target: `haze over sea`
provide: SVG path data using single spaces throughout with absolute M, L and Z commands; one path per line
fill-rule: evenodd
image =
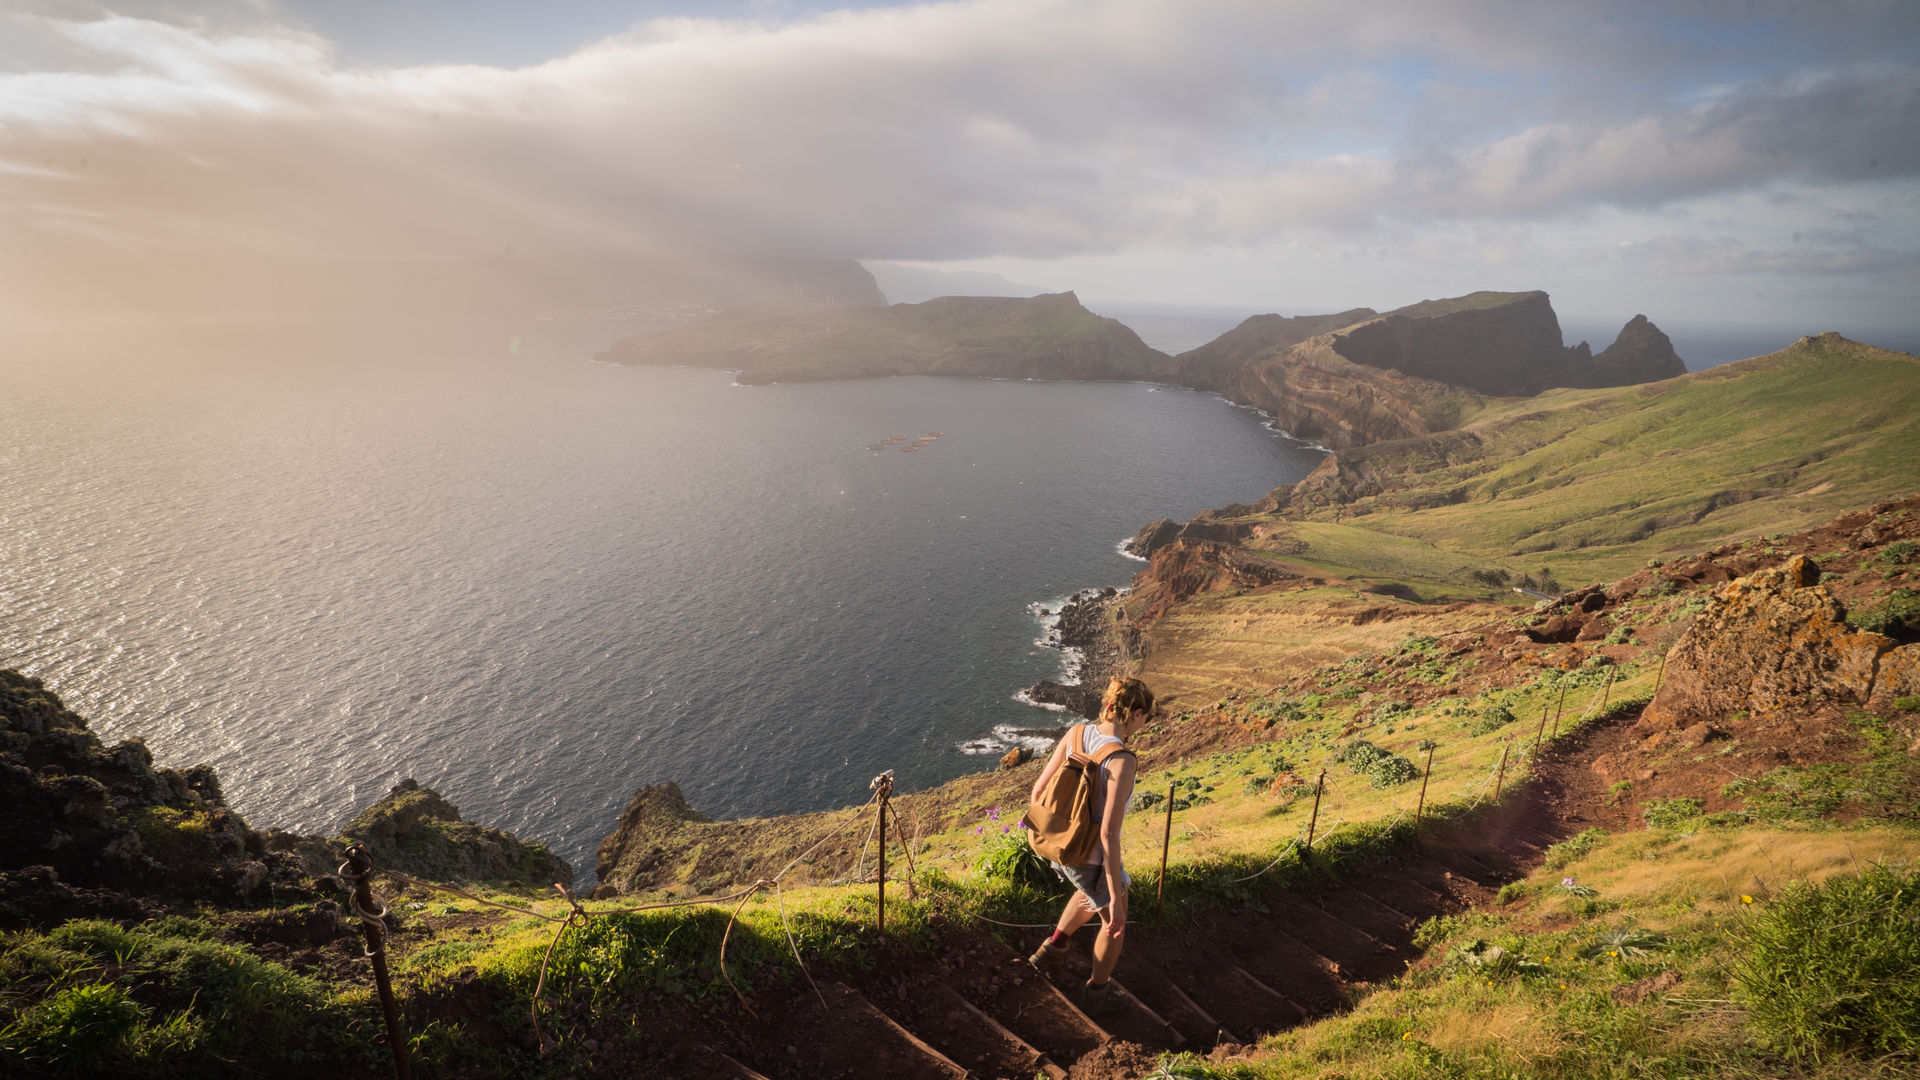
M 723 818 L 857 804 L 875 773 L 891 768 L 909 790 L 994 764 L 961 748 L 1000 729 L 1058 723 L 1013 695 L 1061 669 L 1030 606 L 1091 586 L 1124 585 L 1137 567 L 1115 544 L 1148 521 L 1257 497 L 1308 472 L 1319 459 L 1215 396 L 1137 384 L 1064 384 L 913 378 L 746 388 L 721 371 L 610 367 L 587 359 L 620 325 L 490 327 L 238 325 L 197 334 L 16 337 L 0 347 L 0 663 L 43 678 L 108 741 L 142 735 L 163 765 L 215 764 L 230 802 L 255 826 L 330 833 L 403 776 L 436 787 L 473 819 L 547 842 L 589 877 L 593 850 L 639 785 L 674 779 L 697 808 Z M 943 435 L 914 453 L 867 448 L 887 435 Z

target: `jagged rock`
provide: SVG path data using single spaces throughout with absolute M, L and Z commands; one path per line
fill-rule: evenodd
M 463 821 L 457 808 L 436 792 L 409 778 L 401 781 L 387 795 L 359 814 L 346 828 L 331 854 L 337 860 L 346 840 L 364 843 L 374 864 L 433 881 L 449 883 L 476 882 L 503 883 L 543 889 L 552 884 L 572 885 L 573 867 L 540 844 L 522 841 L 509 832 Z
M 201 765 L 184 771 L 154 768 L 151 752 L 138 738 L 107 747 L 37 679 L 0 669 L 0 874 L 39 867 L 45 871 L 9 878 L 8 888 L 16 893 L 40 888 L 103 912 L 137 909 L 146 897 L 231 904 L 257 894 L 273 879 L 295 891 L 302 880 L 295 866 L 270 857 L 263 842 L 225 803 L 213 769 Z M 23 898 L 14 907 L 31 913 L 51 905 Z
M 1016 767 L 1026 761 L 1031 755 L 1025 747 L 1016 747 L 1009 750 L 1000 760 L 1000 768 L 1009 769 Z
M 1068 711 L 1087 718 L 1095 717 L 1099 711 L 1101 690 L 1084 683 L 1074 684 L 1064 684 L 1049 680 L 1041 680 L 1026 691 L 1027 698 L 1036 704 L 1060 706 Z
M 1150 558 L 1155 551 L 1173 542 L 1180 534 L 1181 524 L 1170 519 L 1164 518 L 1153 522 L 1139 530 L 1134 537 L 1127 541 L 1123 546 L 1126 552 L 1140 558 Z
M 1648 704 L 1636 728 L 1645 733 L 1720 721 L 1743 709 L 1761 715 L 1817 697 L 1840 703 L 1866 704 L 1873 694 L 1877 661 L 1894 646 L 1892 640 L 1880 634 L 1854 631 L 1844 623 L 1844 608 L 1825 586 L 1818 585 L 1819 569 L 1810 559 L 1796 555 L 1783 565 L 1737 579 L 1722 589 L 1668 654 L 1665 679 L 1659 694 Z
M 1613 344 L 1592 358 L 1590 370 L 1581 381 L 1569 382 L 1568 386 L 1595 387 L 1626 385 L 1677 377 L 1686 373 L 1685 364 L 1674 350 L 1670 338 L 1643 315 L 1636 314 L 1622 329 Z
M 615 830 L 602 840 L 597 848 L 597 877 L 616 893 L 626 891 L 632 882 L 653 868 L 665 852 L 665 843 L 689 824 L 709 822 L 709 818 L 690 807 L 676 783 L 670 782 L 642 787 L 632 797 Z

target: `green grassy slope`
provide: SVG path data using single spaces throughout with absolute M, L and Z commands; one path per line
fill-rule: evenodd
M 1562 583 L 1611 579 L 1668 553 L 1708 547 L 1738 536 L 1798 529 L 1920 484 L 1920 359 L 1823 334 L 1768 356 L 1646 386 L 1556 391 L 1524 400 L 1490 400 L 1456 430 L 1346 451 L 1282 497 L 1281 517 L 1332 522 L 1422 543 L 1458 555 L 1462 566 L 1495 560 L 1517 573 L 1549 568 Z M 1314 551 L 1303 556 L 1338 563 L 1337 553 Z

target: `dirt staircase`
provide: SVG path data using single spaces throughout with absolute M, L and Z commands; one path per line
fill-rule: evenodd
M 1075 948 L 1070 986 L 1056 987 L 1025 962 L 1023 954 L 985 933 L 953 934 L 936 959 L 879 965 L 852 978 L 856 986 L 822 984 L 819 995 L 803 981 L 764 993 L 754 1002 L 759 1016 L 739 1015 L 693 1058 L 662 1065 L 675 1080 L 880 1080 L 1034 1080 L 1120 1080 L 1148 1073 L 1158 1053 L 1244 1043 L 1347 1008 L 1354 990 L 1401 974 L 1418 954 L 1412 939 L 1421 920 L 1492 902 L 1500 885 L 1523 876 L 1551 846 L 1589 824 L 1583 811 L 1602 796 L 1585 763 L 1608 732 L 1589 730 L 1543 757 L 1537 776 L 1499 806 L 1467 823 L 1428 829 L 1419 843 L 1373 862 L 1343 865 L 1314 885 L 1264 894 L 1255 907 L 1198 912 L 1175 929 L 1134 925 L 1117 976 L 1131 998 L 1125 1009 L 1095 1019 L 1076 1006 L 1072 993 L 1089 970 L 1087 942 L 1099 924 L 1082 931 Z M 1605 727 L 1630 725 L 1628 715 Z

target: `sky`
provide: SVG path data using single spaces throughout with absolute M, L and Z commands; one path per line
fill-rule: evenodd
M 0 313 L 634 301 L 748 258 L 830 258 L 991 273 L 1103 302 L 1229 307 L 1290 313 L 1390 306 L 1481 289 L 1546 289 L 1562 314 L 1871 332 L 1920 325 L 1920 10 L 1914 0 L 1455 0 L 1288 2 L 1281 0 L 985 0 L 884 4 L 365 0 L 0 0 Z

